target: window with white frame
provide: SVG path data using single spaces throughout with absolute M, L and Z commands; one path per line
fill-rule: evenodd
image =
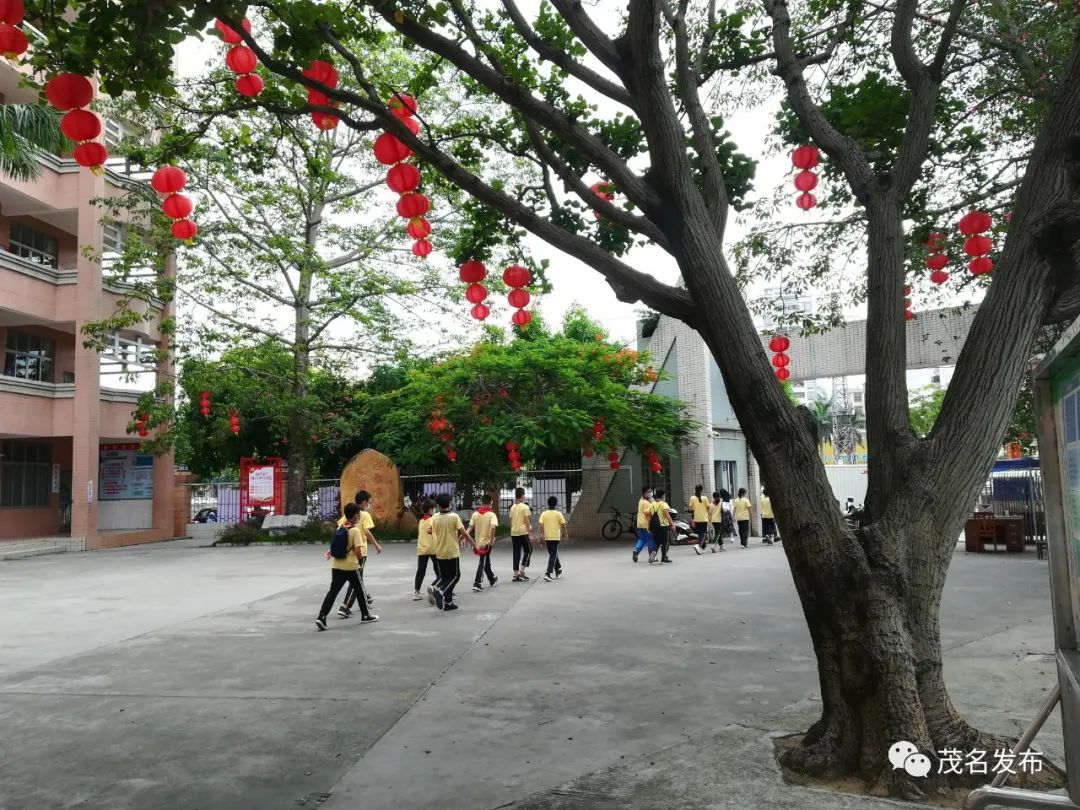
M 59 244 L 58 239 L 20 222 L 11 222 L 9 233 L 9 251 L 32 262 L 54 268 L 58 267 Z
M 48 507 L 50 503 L 52 454 L 50 444 L 21 440 L 2 440 L 0 444 L 0 508 L 33 508 Z
M 53 339 L 24 333 L 9 329 L 6 336 L 4 352 L 4 376 L 51 383 L 54 381 L 53 372 L 55 353 L 55 345 Z

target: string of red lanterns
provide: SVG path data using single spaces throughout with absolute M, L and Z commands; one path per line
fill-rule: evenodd
M 148 434 L 147 422 L 149 421 L 149 415 L 144 413 L 138 413 L 135 422 L 136 431 L 140 437 L 146 437 Z
M 660 474 L 662 471 L 662 466 L 656 453 L 655 449 L 651 444 L 645 447 L 646 453 L 646 457 L 650 467 L 650 470 L 655 474 Z
M 529 293 L 525 288 L 532 282 L 532 276 L 528 269 L 520 265 L 511 265 L 504 270 L 503 281 L 512 291 L 508 294 L 508 301 L 512 307 L 516 309 L 512 317 L 512 321 L 515 325 L 524 328 L 531 322 L 532 313 L 524 308 L 529 304 L 531 297 Z
M 76 163 L 98 174 L 103 172 L 102 168 L 108 157 L 108 151 L 104 145 L 94 140 L 101 134 L 101 123 L 97 115 L 83 108 L 90 104 L 94 96 L 93 85 L 87 77 L 72 73 L 60 73 L 49 79 L 44 86 L 46 97 L 53 107 L 66 113 L 61 120 L 61 127 L 65 135 L 77 144 L 72 154 Z
M 254 72 L 258 64 L 257 56 L 252 49 L 243 43 L 243 38 L 236 31 L 218 18 L 214 24 L 225 44 L 229 46 L 225 59 L 226 66 L 238 75 L 234 83 L 235 88 L 240 95 L 250 98 L 260 95 L 264 87 L 263 79 Z M 245 17 L 240 25 L 246 33 L 250 34 L 252 29 L 251 21 Z
M 613 449 L 608 453 L 609 468 L 616 471 L 620 469 L 621 466 L 620 461 L 620 456 L 617 450 Z
M 490 309 L 484 302 L 487 297 L 488 292 L 481 282 L 487 277 L 487 270 L 483 263 L 477 260 L 470 260 L 463 263 L 459 269 L 459 277 L 463 283 L 469 285 L 466 290 L 466 299 L 473 304 L 471 311 L 472 318 L 482 321 L 490 315 Z
M 330 62 L 323 60 L 313 60 L 307 70 L 303 71 L 303 75 L 326 86 L 331 89 L 335 89 L 339 82 L 339 75 L 336 69 Z M 322 131 L 328 131 L 336 128 L 340 120 L 338 116 L 320 111 L 316 111 L 311 114 L 313 124 Z M 309 88 L 307 98 L 308 104 L 313 105 L 337 107 L 337 102 L 329 98 L 325 93 Z
M 513 441 L 507 441 L 504 446 L 507 452 L 507 459 L 512 471 L 519 471 L 521 467 L 520 445 Z
M 913 320 L 915 316 L 911 308 L 912 306 L 912 300 L 911 295 L 912 289 L 910 285 L 904 285 L 904 316 L 905 320 L 909 321 Z
M 984 211 L 971 211 L 963 216 L 959 221 L 957 226 L 961 233 L 968 237 L 964 244 L 964 252 L 972 259 L 967 266 L 973 275 L 982 275 L 991 272 L 993 268 L 993 262 L 988 255 L 993 247 L 992 240 L 984 234 L 992 228 L 992 217 Z
M 795 149 L 791 154 L 792 165 L 799 170 L 794 179 L 795 188 L 801 193 L 796 197 L 796 204 L 802 211 L 808 211 L 817 204 L 817 198 L 811 192 L 818 186 L 818 176 L 813 170 L 819 163 L 819 151 L 817 147 L 810 145 L 803 145 Z
M 611 203 L 614 199 L 615 185 L 608 181 L 599 181 L 589 186 L 592 193 L 602 200 Z M 593 217 L 600 220 L 601 214 L 598 210 L 593 210 Z
M 778 380 L 782 382 L 787 380 L 790 376 L 790 371 L 788 367 L 790 363 L 790 357 L 786 354 L 786 350 L 790 347 L 790 339 L 785 335 L 780 334 L 771 338 L 769 344 L 769 348 L 773 355 L 771 362 L 775 370 L 775 375 Z
M 938 285 L 942 284 L 948 280 L 949 275 L 944 269 L 948 263 L 948 256 L 945 252 L 946 246 L 946 234 L 932 232 L 924 243 L 930 254 L 926 261 L 926 266 L 931 272 L 929 277 L 931 282 Z
M 208 418 L 211 412 L 211 393 L 207 390 L 202 390 L 200 397 L 200 409 L 203 417 Z
M 176 166 L 167 165 L 157 168 L 151 178 L 151 187 L 165 197 L 162 204 L 162 209 L 165 214 L 174 220 L 171 229 L 172 234 L 176 239 L 188 240 L 194 238 L 198 230 L 196 223 L 188 217 L 193 209 L 193 203 L 188 197 L 179 193 L 186 187 L 187 177 L 183 170 Z
M 27 51 L 29 44 L 28 39 L 22 29 L 18 27 L 25 19 L 25 10 L 23 0 L 0 0 L 0 54 L 10 60 L 15 60 Z
M 413 151 L 391 133 L 384 132 L 376 138 L 373 147 L 375 157 L 381 164 L 389 166 L 386 178 L 387 187 L 400 195 L 396 208 L 398 215 L 407 220 L 406 232 L 413 240 L 412 253 L 419 258 L 426 258 L 434 248 L 428 238 L 432 232 L 431 223 L 424 217 L 430 209 L 430 202 L 426 195 L 418 191 L 422 179 L 419 169 L 408 161 L 413 155 Z M 413 117 L 417 110 L 417 101 L 409 94 L 397 93 L 388 102 L 388 107 L 414 135 L 419 134 L 419 122 Z M 482 296 L 475 304 L 474 312 L 483 300 Z
M 232 410 L 229 415 L 230 430 L 235 435 L 239 434 L 240 430 L 240 416 L 238 411 Z

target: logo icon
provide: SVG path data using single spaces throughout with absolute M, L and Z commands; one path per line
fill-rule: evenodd
M 891 746 L 888 752 L 888 759 L 894 770 L 902 769 L 910 776 L 918 778 L 926 777 L 931 769 L 931 761 L 929 757 L 919 752 L 915 745 L 907 741 L 898 741 Z

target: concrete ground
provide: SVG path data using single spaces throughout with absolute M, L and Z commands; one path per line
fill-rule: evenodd
M 545 584 L 537 553 L 531 583 L 510 584 L 508 546 L 495 547 L 496 589 L 470 592 L 474 556 L 466 555 L 457 613 L 442 614 L 410 597 L 415 558 L 410 546 L 393 546 L 370 560 L 367 577 L 382 621 L 371 626 L 332 618 L 330 632 L 316 633 L 312 620 L 328 581 L 322 547 L 207 549 L 175 544 L 0 562 L 0 809 L 70 808 L 222 810 L 462 808 L 843 808 L 892 803 L 823 793 L 782 784 L 772 757 L 770 733 L 804 730 L 818 715 L 817 681 L 812 651 L 781 548 L 756 546 L 699 557 L 677 547 L 673 566 L 632 564 L 626 547 L 568 544 L 563 552 L 564 579 Z M 1016 736 L 1054 683 L 1046 564 L 1032 554 L 966 554 L 955 556 L 943 610 L 947 674 L 956 703 L 976 724 Z M 1060 716 L 1055 714 L 1037 742 L 1061 763 Z

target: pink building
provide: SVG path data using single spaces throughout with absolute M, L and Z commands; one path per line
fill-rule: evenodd
M 118 370 L 138 370 L 140 357 L 162 343 L 157 325 L 171 313 L 169 305 L 150 305 L 152 319 L 114 336 L 112 349 L 104 354 L 82 347 L 82 325 L 109 315 L 125 291 L 103 282 L 102 266 L 83 252 L 116 249 L 125 236 L 123 228 L 101 225 L 101 213 L 90 201 L 119 192 L 125 184 L 137 181 L 119 161 L 100 177 L 66 159 L 43 154 L 41 176 L 28 184 L 0 175 L 0 540 L 69 537 L 75 547 L 100 548 L 166 539 L 173 536 L 173 460 L 171 455 L 155 458 L 137 451 L 137 438 L 127 432 L 139 392 L 123 385 Z M 19 74 L 4 61 L 0 66 L 0 103 L 25 103 L 29 91 L 17 86 Z M 172 374 L 172 369 L 151 367 L 142 386 L 150 389 L 155 375 Z M 116 125 L 106 126 L 106 140 L 117 135 Z

